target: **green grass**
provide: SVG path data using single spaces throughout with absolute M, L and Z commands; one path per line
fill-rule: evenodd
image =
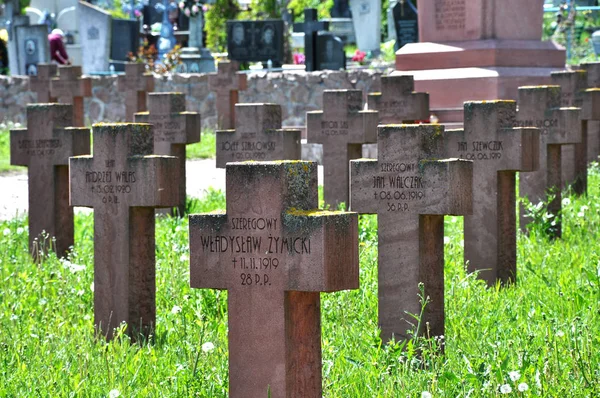
M 518 283 L 508 288 L 487 288 L 462 266 L 462 218 L 446 217 L 446 314 L 445 357 L 436 352 L 437 341 L 429 339 L 413 340 L 403 348 L 398 344 L 382 345 L 377 332 L 377 233 L 375 216 L 360 217 L 360 290 L 322 294 L 323 389 L 325 397 L 419 397 L 424 390 L 436 397 L 500 397 L 500 385 L 510 385 L 514 397 L 591 397 L 600 395 L 600 255 L 597 243 L 600 239 L 599 170 L 594 167 L 590 176 L 590 196 L 582 198 L 566 197 L 564 212 L 564 239 L 552 241 L 537 233 L 518 237 Z M 227 395 L 227 292 L 189 288 L 188 220 L 164 217 L 157 220 L 157 329 L 154 343 L 134 344 L 123 334 L 109 344 L 93 335 L 93 216 L 76 215 L 76 243 L 69 262 L 51 256 L 39 264 L 32 263 L 28 257 L 26 219 L 0 223 L 0 396 L 85 397 L 106 397 L 111 390 L 118 390 L 122 397 L 223 397 Z M 208 211 L 225 206 L 223 193 L 211 191 L 202 201 L 191 201 L 188 207 L 194 211 Z M 511 381 L 509 372 L 519 371 L 518 381 Z M 528 391 L 517 390 L 518 383 L 527 383 Z M 212 342 L 214 350 L 203 344 Z
M 199 143 L 191 144 L 186 147 L 186 155 L 187 159 L 204 159 L 215 158 L 216 154 L 216 133 L 212 130 L 203 130 L 201 136 L 201 140 Z

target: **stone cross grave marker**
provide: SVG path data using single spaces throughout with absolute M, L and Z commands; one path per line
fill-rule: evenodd
M 140 334 L 148 336 L 154 328 L 156 315 L 155 294 L 155 208 L 176 206 L 178 202 L 179 171 L 174 157 L 153 155 L 153 137 L 152 126 L 145 124 L 95 124 L 93 130 L 94 156 L 83 156 L 71 158 L 69 162 L 71 188 L 70 202 L 72 206 L 94 207 L 94 322 L 99 331 L 109 339 L 113 337 L 113 329 L 123 322 L 128 323 L 128 333 L 134 338 Z
M 587 152 L 588 162 L 598 161 L 598 156 L 600 156 L 600 121 L 588 119 L 588 150 Z M 592 88 L 600 88 L 600 62 L 593 62 L 589 63 L 583 63 L 579 66 L 587 72 L 587 87 Z
M 307 137 L 309 142 L 322 144 L 323 148 L 324 181 L 323 188 L 325 202 L 335 208 L 341 203 L 349 204 L 349 160 L 362 157 L 362 144 L 377 142 L 378 113 L 374 111 L 362 111 L 363 95 L 362 90 L 324 90 L 323 95 L 323 110 L 306 112 Z
M 56 100 L 50 96 L 50 83 L 51 79 L 55 78 L 57 73 L 57 65 L 53 64 L 37 64 L 37 76 L 29 76 L 29 89 L 37 94 L 37 99 L 36 103 L 45 103 L 56 102 Z
M 304 38 L 305 66 L 305 71 L 311 72 L 316 70 L 317 48 L 317 39 L 319 31 L 329 30 L 329 22 L 323 21 L 318 21 L 317 9 L 311 8 L 306 8 L 304 11 L 304 22 L 300 23 L 294 24 L 294 32 L 304 32 L 305 36 Z
M 215 74 L 209 74 L 208 80 L 210 90 L 216 92 L 216 103 L 218 119 L 218 128 L 225 130 L 234 128 L 235 124 L 235 106 L 239 101 L 239 91 L 247 89 L 247 75 L 243 73 L 238 73 L 239 65 L 237 62 L 218 62 L 218 72 Z
M 562 164 L 562 184 L 564 190 L 570 185 L 574 193 L 578 195 L 584 194 L 587 190 L 587 120 L 581 120 L 581 140 L 578 144 L 563 146 L 561 150 Z M 561 106 L 566 107 L 574 107 L 583 108 L 584 93 L 587 88 L 587 73 L 582 70 L 577 70 L 573 71 L 559 71 L 550 73 L 553 84 L 561 86 Z
M 482 102 L 465 102 L 464 107 L 464 130 L 447 130 L 446 137 L 450 156 L 473 161 L 473 214 L 464 216 L 464 258 L 468 265 L 468 272 L 479 272 L 478 276 L 492 286 L 499 282 L 506 284 L 516 281 L 517 272 L 516 217 L 516 172 L 536 171 L 539 166 L 539 157 L 540 131 L 536 128 L 513 128 L 516 121 L 516 101 L 484 101 Z
M 146 96 L 148 92 L 154 91 L 154 78 L 151 72 L 146 72 L 144 64 L 136 63 L 125 63 L 125 75 L 118 75 L 117 80 L 118 90 L 125 93 L 126 121 L 133 122 L 134 114 L 138 112 L 142 112 L 147 110 L 147 105 Z
M 313 162 L 293 161 L 229 163 L 226 168 L 227 212 L 190 215 L 190 285 L 194 288 L 228 289 L 229 361 L 229 397 L 254 398 L 267 397 L 269 388 L 272 397 L 322 397 L 321 376 L 320 293 L 359 288 L 357 213 L 318 211 L 317 164 Z
M 429 93 L 414 92 L 414 77 L 410 75 L 391 75 L 381 77 L 381 86 L 382 88 L 380 93 L 369 93 L 367 101 L 368 109 L 377 110 L 379 113 L 379 120 L 381 124 L 410 123 L 429 120 L 430 116 L 429 103 Z
M 42 247 L 34 242 L 43 240 L 39 235 L 44 231 L 51 237 L 56 238 L 54 249 L 59 257 L 63 257 L 74 242 L 74 231 L 73 208 L 69 206 L 69 183 L 68 166 L 69 156 L 90 154 L 90 130 L 85 128 L 72 128 L 73 114 L 72 105 L 62 104 L 28 104 L 27 109 L 27 129 L 14 129 L 10 133 L 11 164 L 28 167 L 29 248 L 35 259 L 42 251 L 47 252 L 50 247 Z
M 382 339 L 386 341 L 392 339 L 401 340 L 409 337 L 406 331 L 415 329 L 416 323 L 411 314 L 420 314 L 419 284 L 423 283 L 425 297 L 429 296 L 430 300 L 425 309 L 422 325 L 429 323 L 429 336 L 444 336 L 444 270 L 443 229 L 444 215 L 463 215 L 472 213 L 472 201 L 473 161 L 448 159 L 443 125 L 379 125 L 378 130 L 378 160 L 363 159 L 350 161 L 350 209 L 359 213 L 378 214 L 378 272 L 379 323 Z M 427 333 L 424 327 L 415 332 L 422 334 Z
M 216 166 L 224 169 L 227 162 L 254 160 L 259 161 L 286 160 L 297 160 L 301 158 L 301 134 L 300 130 L 281 129 L 281 106 L 274 104 L 236 104 L 236 130 L 229 130 L 217 131 L 216 138 Z
M 581 139 L 580 126 L 580 108 L 561 108 L 561 86 L 525 86 L 518 89 L 518 101 L 519 107 L 516 124 L 520 127 L 537 127 L 541 130 L 540 138 L 539 167 L 536 171 L 520 173 L 519 180 L 519 188 L 520 196 L 528 198 L 531 203 L 535 204 L 548 199 L 548 194 L 554 195 L 554 199 L 548 204 L 548 212 L 556 216 L 556 225 L 547 231 L 557 237 L 561 237 L 561 227 L 559 215 L 561 207 L 561 146 L 578 143 Z M 526 216 L 525 208 L 521 205 L 520 216 L 521 229 L 525 230 L 531 219 Z
M 184 215 L 186 203 L 186 145 L 201 141 L 200 133 L 201 129 L 200 114 L 185 111 L 185 95 L 181 93 L 149 93 L 149 112 L 135 113 L 135 122 L 152 123 L 154 135 L 154 154 L 176 156 L 179 167 L 179 201 L 177 206 L 180 215 Z
M 79 127 L 84 126 L 84 97 L 88 97 L 92 95 L 91 84 L 92 83 L 90 78 L 81 77 L 81 66 L 59 66 L 58 70 L 59 76 L 51 80 L 50 87 L 51 96 L 57 99 L 59 103 L 73 104 L 73 124 Z

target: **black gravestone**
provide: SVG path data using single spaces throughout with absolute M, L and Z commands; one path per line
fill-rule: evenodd
M 332 18 L 351 18 L 352 16 L 351 11 L 349 5 L 349 0 L 334 0 L 334 4 L 330 10 L 330 14 Z
M 340 38 L 329 32 L 319 32 L 317 39 L 317 47 L 316 70 L 337 70 L 346 68 L 346 58 L 344 50 L 344 43 Z
M 162 22 L 162 13 L 156 10 L 155 5 L 162 2 L 162 0 L 149 0 L 149 3 L 143 7 L 143 24 L 149 27 L 153 24 Z
M 121 19 L 112 19 L 111 38 L 111 64 L 114 65 L 116 71 L 124 71 L 124 66 L 128 59 L 128 55 L 130 52 L 136 54 L 140 44 L 139 22 L 135 20 Z
M 304 10 L 304 18 L 306 20 L 302 23 L 298 23 L 294 24 L 294 32 L 302 32 L 306 35 L 304 36 L 305 44 L 304 50 L 305 54 L 305 70 L 308 72 L 318 70 L 316 67 L 316 52 L 317 33 L 320 31 L 326 31 L 330 28 L 328 22 L 317 20 L 317 9 L 308 8 Z
M 229 59 L 241 62 L 266 62 L 271 60 L 274 65 L 281 64 L 284 59 L 284 24 L 282 20 L 242 21 L 227 21 L 227 46 Z
M 406 44 L 411 43 L 415 43 L 419 41 L 418 34 L 418 13 L 416 8 L 413 4 L 411 0 L 399 0 L 393 9 L 393 15 L 396 32 L 396 42 L 395 49 L 397 50 Z

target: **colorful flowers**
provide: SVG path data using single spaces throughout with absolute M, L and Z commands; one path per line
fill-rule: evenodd
M 355 52 L 355 53 L 352 58 L 352 61 L 357 62 L 362 64 L 364 61 L 366 56 L 366 52 L 360 51 L 358 48 Z
M 187 17 L 194 16 L 195 16 L 201 13 L 203 9 L 202 2 L 197 0 L 185 0 L 179 2 L 178 7 Z

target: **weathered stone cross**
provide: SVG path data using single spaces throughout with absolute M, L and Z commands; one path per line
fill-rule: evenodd
M 562 185 L 564 189 L 571 184 L 574 194 L 581 195 L 587 192 L 587 170 L 588 120 L 580 119 L 581 141 L 574 145 L 566 145 L 561 148 L 562 164 Z M 584 103 L 585 91 L 587 88 L 587 73 L 583 70 L 577 70 L 573 71 L 559 71 L 550 73 L 553 84 L 561 86 L 561 106 L 566 107 L 575 107 L 582 108 Z
M 175 207 L 178 202 L 179 171 L 174 157 L 152 155 L 154 146 L 152 126 L 145 124 L 96 124 L 93 128 L 94 155 L 70 158 L 71 206 L 94 207 L 94 310 L 95 324 L 100 332 L 109 338 L 113 338 L 113 329 L 123 322 L 128 323 L 128 331 L 134 338 L 140 334 L 147 336 L 154 329 L 156 312 L 155 299 L 155 207 Z
M 50 96 L 50 81 L 57 75 L 57 65 L 53 64 L 37 64 L 37 76 L 29 76 L 29 89 L 37 94 L 37 99 L 36 103 L 45 103 L 56 102 L 56 100 Z
M 91 79 L 81 77 L 81 66 L 58 66 L 59 77 L 51 79 L 50 88 L 51 96 L 57 99 L 61 103 L 73 105 L 73 124 L 79 127 L 84 125 L 84 102 L 82 98 L 92 96 L 91 83 Z
M 411 75 L 391 75 L 381 77 L 381 93 L 368 93 L 368 109 L 377 110 L 379 113 L 379 122 L 382 124 L 409 123 L 429 120 L 430 116 L 429 105 L 429 93 L 414 92 L 414 77 Z
M 324 202 L 335 208 L 342 202 L 348 205 L 349 201 L 349 160 L 362 157 L 362 144 L 376 142 L 377 136 L 378 115 L 377 111 L 362 111 L 363 95 L 362 90 L 324 90 L 323 95 L 323 110 L 306 112 L 307 137 L 309 142 L 323 144 L 324 185 Z
M 312 162 L 282 161 L 281 162 L 229 163 L 226 169 L 227 212 L 190 215 L 190 275 L 192 288 L 228 289 L 229 363 L 229 397 L 257 398 L 269 395 L 275 397 L 322 397 L 321 378 L 320 293 L 358 288 L 358 260 L 357 213 L 317 211 L 317 164 Z
M 117 80 L 118 91 L 125 92 L 126 117 L 126 121 L 130 122 L 134 120 L 134 113 L 147 111 L 146 98 L 147 93 L 154 91 L 154 78 L 152 73 L 146 72 L 144 64 L 138 63 L 125 63 L 125 75 L 118 75 Z
M 561 236 L 560 212 L 561 206 L 561 146 L 578 143 L 581 139 L 580 126 L 580 108 L 561 108 L 561 91 L 560 86 L 528 86 L 518 88 L 518 102 L 519 106 L 516 124 L 520 127 L 538 127 L 540 131 L 540 146 L 539 167 L 537 171 L 520 173 L 519 180 L 519 186 L 520 196 L 528 198 L 530 202 L 534 204 L 548 199 L 548 194 L 554 195 L 554 199 L 548 204 L 548 212 L 556 216 L 556 223 L 548 232 L 557 237 Z M 520 218 L 521 229 L 525 230 L 527 225 L 532 220 L 526 215 L 525 208 L 521 205 Z
M 239 101 L 239 91 L 247 90 L 247 75 L 243 73 L 238 73 L 239 67 L 238 62 L 218 62 L 218 72 L 209 74 L 208 81 L 210 90 L 216 92 L 216 103 L 218 119 L 218 128 L 223 130 L 232 129 L 236 125 L 235 120 L 235 106 Z
M 135 122 L 152 123 L 154 135 L 154 154 L 176 156 L 179 167 L 179 202 L 178 206 L 179 216 L 184 214 L 186 203 L 186 145 L 200 141 L 200 133 L 201 129 L 200 116 L 197 112 L 185 112 L 185 95 L 181 93 L 149 93 L 149 112 L 135 113 Z
M 597 161 L 600 154 L 600 121 L 594 120 L 588 120 L 588 155 L 588 162 Z M 600 62 L 593 62 L 589 63 L 583 63 L 579 66 L 587 72 L 587 87 L 592 88 L 600 88 Z
M 236 129 L 232 130 L 217 131 L 216 138 L 216 166 L 224 169 L 227 162 L 232 162 L 252 160 L 261 161 L 284 160 L 296 160 L 301 158 L 301 134 L 300 130 L 281 129 L 281 106 L 274 104 L 236 104 Z
M 418 333 L 435 336 L 444 335 L 444 269 L 443 230 L 444 214 L 464 215 L 471 213 L 472 204 L 473 161 L 446 159 L 447 153 L 443 125 L 381 125 L 378 132 L 378 160 L 350 160 L 350 208 L 358 213 L 378 214 L 378 269 L 379 322 L 382 340 L 409 338 L 407 330 L 411 329 Z M 425 307 L 424 317 L 421 321 L 422 330 L 415 330 L 416 323 L 411 314 L 420 315 L 422 306 L 419 297 L 419 283 L 424 284 L 424 294 L 430 301 Z M 430 327 L 427 332 L 424 327 L 428 321 Z
M 41 252 L 47 252 L 49 248 L 41 245 L 40 235 L 44 230 L 51 238 L 56 237 L 54 249 L 59 257 L 64 256 L 73 243 L 74 226 L 73 219 L 73 208 L 69 206 L 69 181 L 68 166 L 69 156 L 90 154 L 90 130 L 85 128 L 71 128 L 73 116 L 72 106 L 65 104 L 29 104 L 27 108 L 27 129 L 14 129 L 10 133 L 11 165 L 28 166 L 29 226 L 29 247 L 35 259 Z
M 525 172 L 537 170 L 539 166 L 540 131 L 536 128 L 513 128 L 516 121 L 516 101 L 485 101 L 483 102 L 465 102 L 464 107 L 464 130 L 447 130 L 446 137 L 450 156 L 473 161 L 473 214 L 464 216 L 464 258 L 470 272 L 478 271 L 480 277 L 490 285 L 494 285 L 499 281 L 503 284 L 515 281 L 517 276 L 516 215 L 516 171 Z

